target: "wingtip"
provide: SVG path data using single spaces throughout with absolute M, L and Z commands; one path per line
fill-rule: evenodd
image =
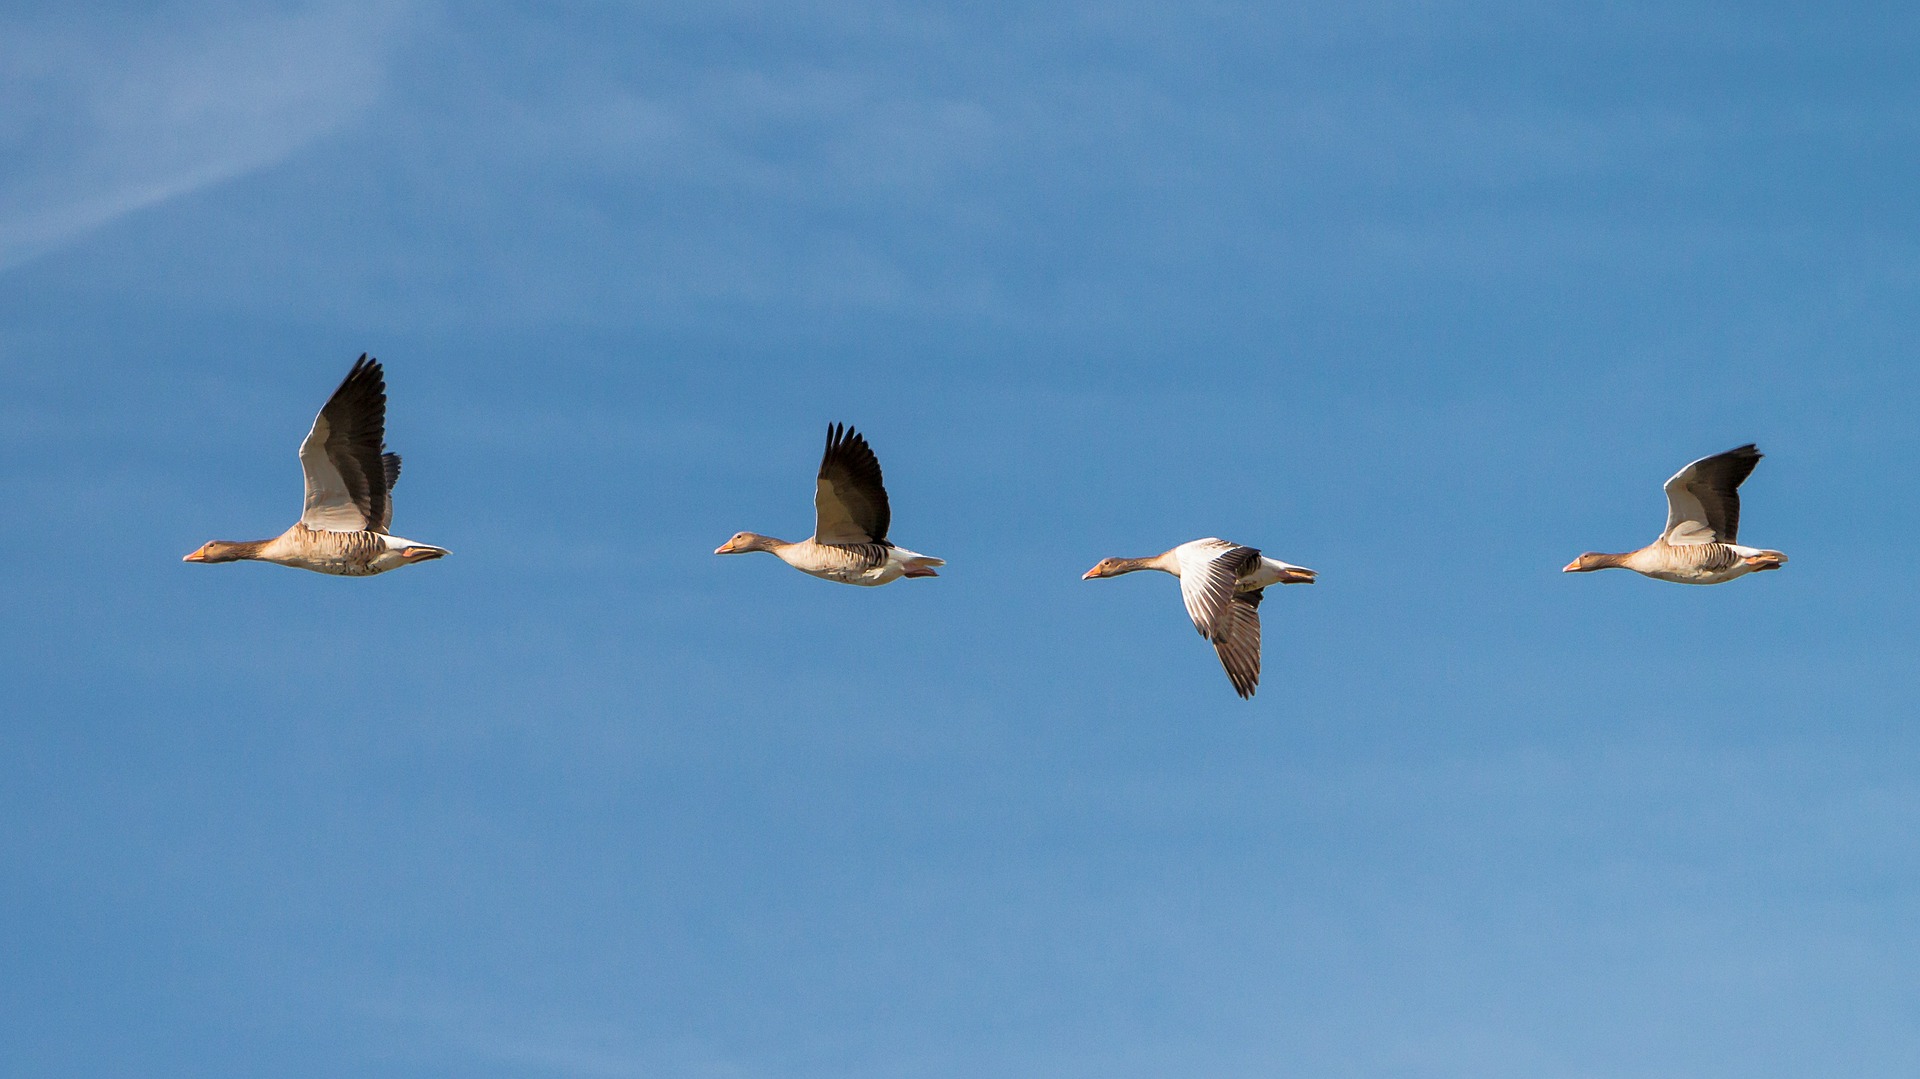
M 865 441 L 863 437 L 852 424 L 839 422 L 829 424 L 827 444 L 829 450 Z
M 335 396 L 354 383 L 370 383 L 373 391 L 384 404 L 386 392 L 383 368 L 379 360 L 364 351 L 354 363 L 335 391 Z

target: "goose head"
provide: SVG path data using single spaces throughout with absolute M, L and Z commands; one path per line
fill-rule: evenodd
M 1563 568 L 1563 572 L 1588 572 L 1608 568 L 1615 568 L 1622 565 L 1623 555 L 1598 552 L 1588 552 L 1582 554 Z
M 257 541 L 241 542 L 216 540 L 207 542 L 199 548 L 183 557 L 183 561 L 201 563 L 217 563 L 243 560 L 256 557 L 263 543 Z
M 1105 558 L 1083 574 L 1083 580 L 1112 577 L 1143 568 L 1140 564 L 1143 560 L 1123 558 Z
M 715 550 L 714 554 L 729 554 L 756 551 L 771 551 L 779 541 L 759 534 L 743 531 L 736 534 Z

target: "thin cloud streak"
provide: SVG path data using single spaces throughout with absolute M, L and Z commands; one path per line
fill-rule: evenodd
M 424 1044 L 435 1058 L 448 1053 L 491 1063 L 535 1068 L 541 1073 L 589 1079 L 635 1079 L 659 1075 L 683 1076 L 689 1079 L 743 1079 L 764 1073 L 728 1058 L 715 1047 L 690 1038 L 674 1039 L 665 1044 L 646 1044 L 621 1024 L 532 1013 L 505 1000 L 454 1002 L 427 994 L 424 1000 L 417 997 L 370 1002 L 365 1009 L 407 1038 Z
M 0 88 L 19 111 L 0 131 L 0 154 L 25 165 L 0 184 L 0 272 L 42 256 L 133 212 L 282 161 L 297 149 L 351 122 L 378 99 L 385 79 L 386 58 L 408 22 L 405 7 L 337 5 L 300 12 L 202 20 L 190 28 L 146 26 L 107 35 L 87 28 L 14 26 L 0 46 Z

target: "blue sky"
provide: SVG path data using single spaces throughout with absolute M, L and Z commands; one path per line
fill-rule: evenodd
M 1892 547 L 1914 531 L 1920 143 L 1919 18 L 1903 5 L 1364 3 L 1329 5 L 578 4 L 505 6 L 314 4 L 13 5 L 0 19 L 0 481 L 16 523 L 0 533 L 0 1064 L 29 1075 L 725 1077 L 1907 1077 L 1920 1067 L 1920 736 L 1915 733 L 1916 569 Z M 367 581 L 178 560 L 206 539 L 272 536 L 299 512 L 296 446 L 318 406 L 362 350 L 388 365 L 390 446 L 407 457 L 394 530 L 454 556 Z M 940 580 L 854 590 L 711 549 L 740 528 L 803 537 L 822 430 L 857 423 L 886 466 L 898 542 L 950 560 Z M 1769 455 L 1747 485 L 1742 540 L 1790 553 L 1787 569 L 1708 590 L 1557 571 L 1573 555 L 1646 543 L 1664 519 L 1659 484 L 1684 462 L 1752 439 Z M 1270 596 L 1262 692 L 1238 701 L 1165 578 L 1077 579 L 1100 556 L 1144 554 L 1218 534 L 1321 571 L 1321 583 Z

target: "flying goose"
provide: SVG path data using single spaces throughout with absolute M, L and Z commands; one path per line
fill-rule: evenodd
M 1106 558 L 1084 574 L 1082 580 L 1111 577 L 1139 570 L 1158 570 L 1179 577 L 1184 604 L 1197 631 L 1212 642 L 1239 697 L 1251 698 L 1259 680 L 1261 657 L 1260 622 L 1257 609 L 1267 585 L 1277 584 L 1315 583 L 1316 571 L 1263 556 L 1259 550 L 1213 537 L 1186 542 L 1159 555 L 1145 558 Z
M 721 555 L 765 550 L 805 573 L 830 581 L 865 586 L 879 586 L 901 578 L 937 577 L 934 567 L 945 565 L 944 559 L 913 553 L 886 540 L 891 513 L 878 460 L 862 435 L 850 427 L 832 423 L 828 431 L 815 491 L 816 526 L 813 536 L 796 544 L 751 532 L 739 532 L 714 551 Z
M 1777 569 L 1789 560 L 1783 552 L 1742 546 L 1736 543 L 1740 512 L 1738 489 L 1763 456 L 1751 443 L 1689 463 L 1664 484 L 1670 512 L 1662 535 L 1648 546 L 1621 555 L 1588 551 L 1563 568 L 1563 572 L 1581 572 L 1623 567 L 1659 580 L 1700 585 L 1726 582 L 1749 572 Z
M 210 563 L 255 559 L 332 575 L 364 576 L 444 556 L 448 550 L 388 535 L 392 509 L 390 494 L 400 473 L 401 457 L 384 451 L 385 387 L 380 363 L 363 354 L 318 414 L 299 451 L 305 482 L 305 504 L 301 520 L 275 539 L 254 541 L 211 541 L 184 557 L 184 561 Z

